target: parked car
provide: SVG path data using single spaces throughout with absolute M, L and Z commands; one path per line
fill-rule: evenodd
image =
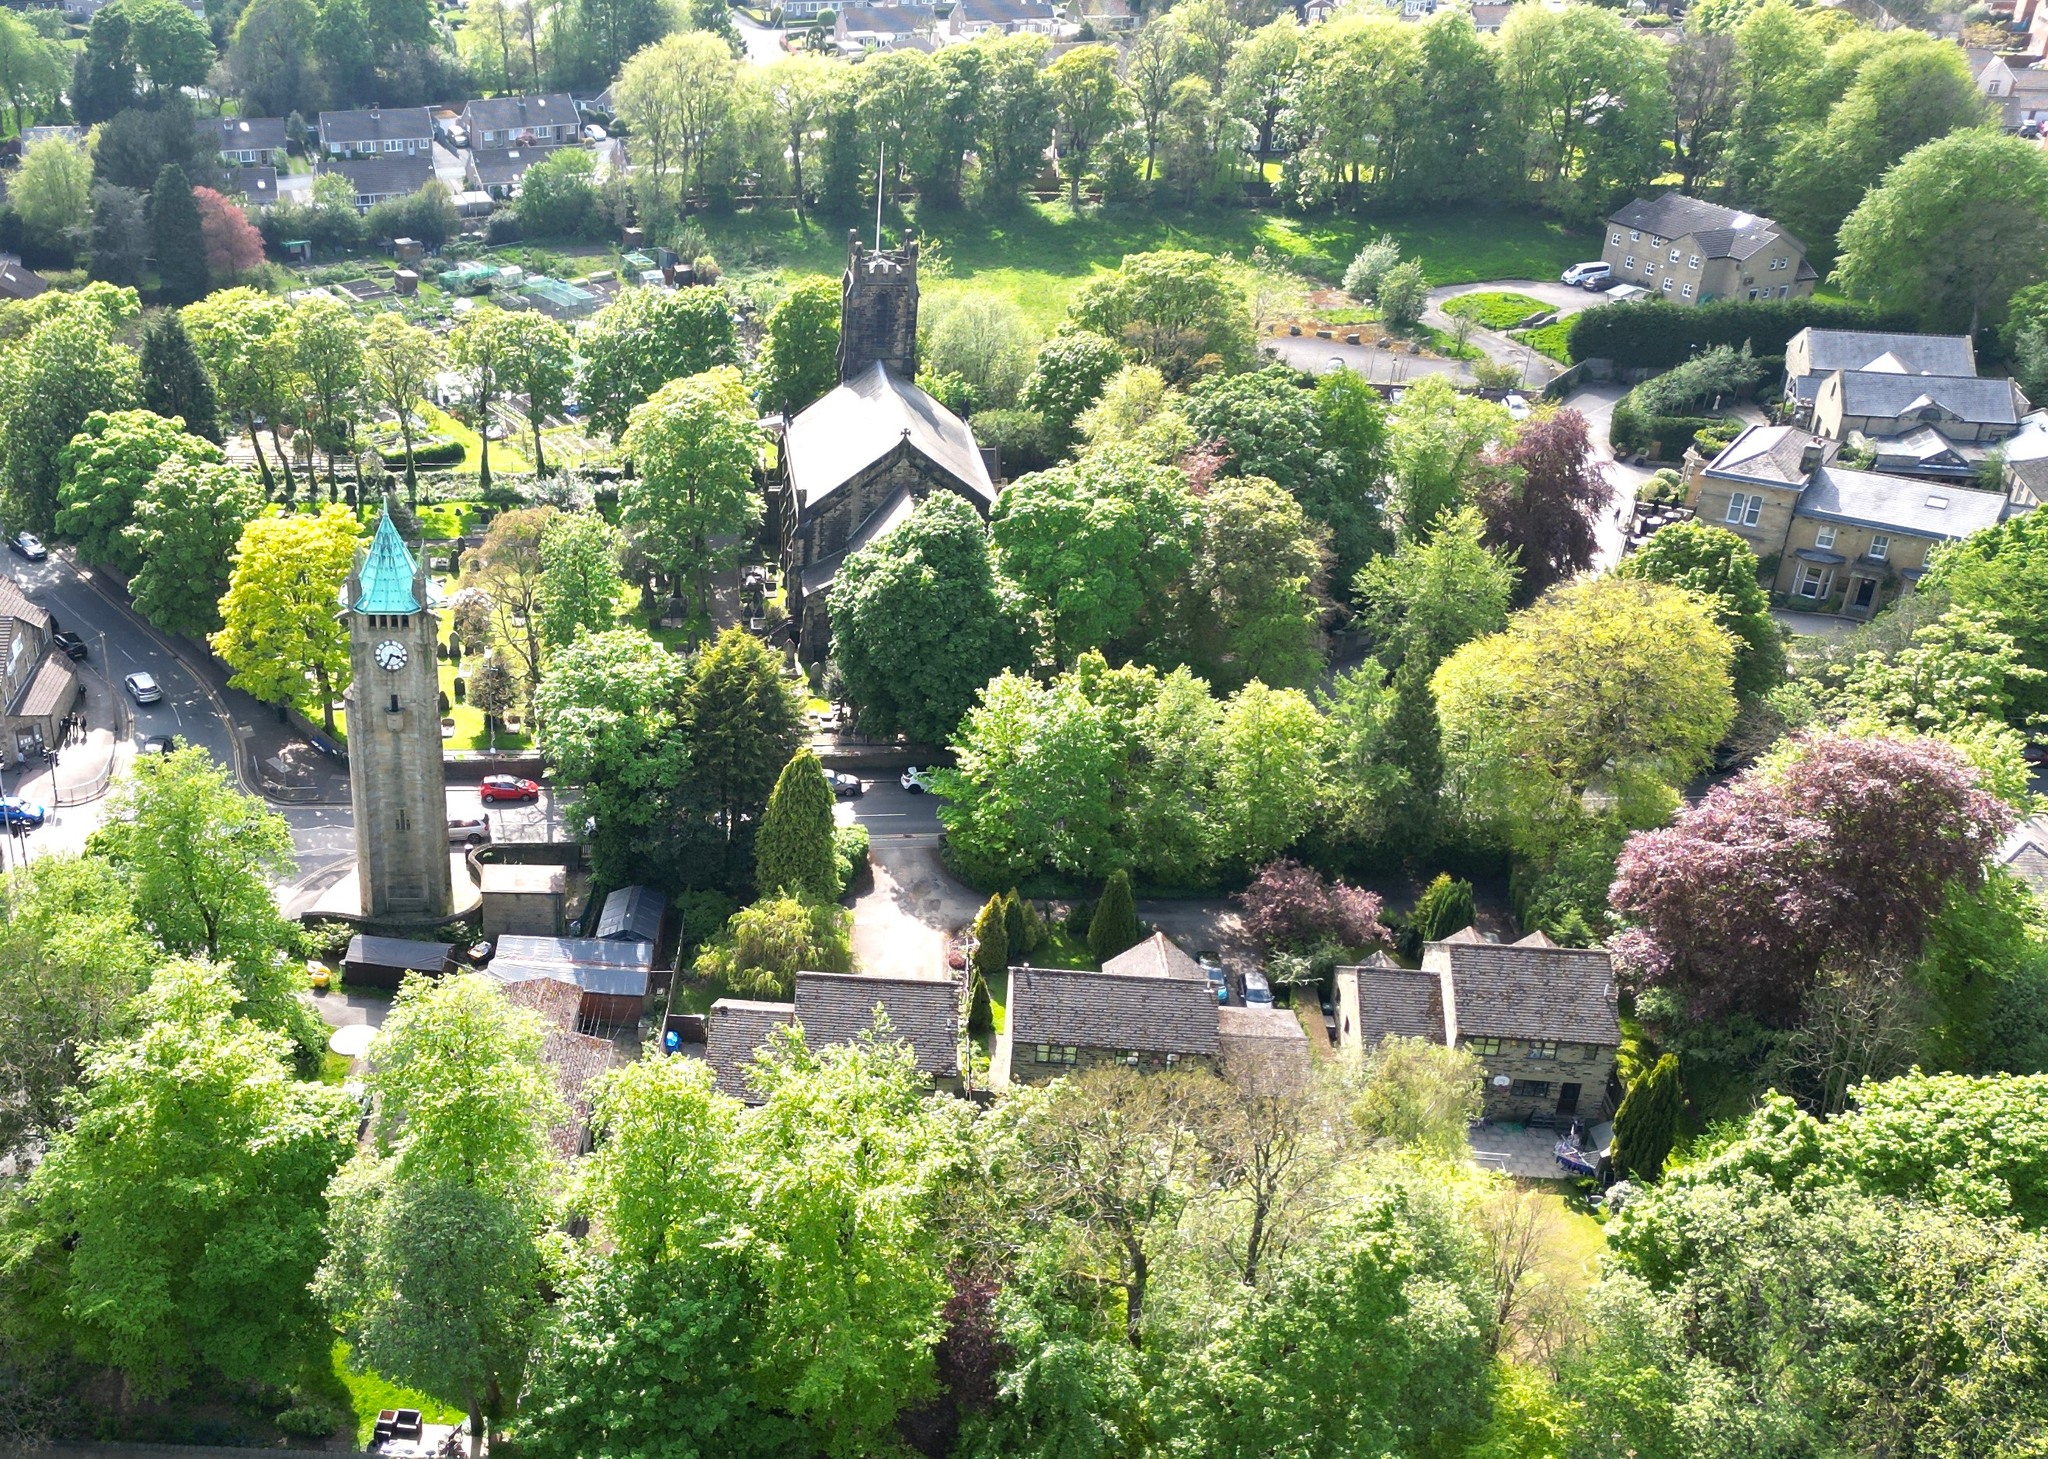
M 828 770 L 824 772 L 827 783 L 836 799 L 858 798 L 864 794 L 865 786 L 858 776 L 848 773 Z
M 1518 422 L 1526 421 L 1531 413 L 1531 407 L 1523 395 L 1510 393 L 1504 398 L 1503 404 L 1512 419 Z
M 464 818 L 450 817 L 448 821 L 448 838 L 450 847 L 475 847 L 489 843 L 492 839 L 491 827 L 486 817 Z
M 126 676 L 124 681 L 125 687 L 137 704 L 147 705 L 159 702 L 163 697 L 161 688 L 150 673 L 146 671 L 139 671 Z
M 1197 954 L 1197 961 L 1204 971 L 1220 1006 L 1229 1002 L 1229 986 L 1227 974 L 1215 952 L 1204 951 Z
M 9 547 L 18 554 L 31 561 L 40 561 L 47 558 L 47 547 L 33 534 L 25 531 L 10 539 Z
M 178 740 L 172 735 L 157 734 L 145 737 L 139 748 L 139 753 L 143 755 L 167 755 L 178 747 Z
M 582 128 L 582 137 L 585 142 L 596 143 L 608 140 L 608 133 L 605 127 L 595 123 L 585 123 Z
M 1611 264 L 1601 261 L 1587 261 L 1570 266 L 1560 276 L 1561 282 L 1572 286 L 1590 289 L 1602 287 L 1611 280 L 1613 272 Z
M 52 638 L 52 643 L 55 648 L 74 661 L 84 661 L 87 657 L 88 651 L 85 642 L 78 635 L 68 632 L 56 632 Z
M 41 827 L 47 818 L 47 809 L 40 804 L 12 796 L 0 797 L 0 825 L 11 829 L 18 826 L 31 829 Z
M 1255 971 L 1245 973 L 1244 1000 L 1247 1007 L 1270 1007 L 1274 1005 L 1274 997 L 1265 974 Z
M 520 801 L 537 800 L 541 792 L 540 784 L 530 779 L 506 775 L 491 775 L 485 777 L 481 783 L 479 793 L 481 802 L 487 804 L 503 801 Z
M 913 765 L 905 770 L 900 778 L 900 783 L 905 791 L 915 794 L 931 793 L 932 787 L 928 778 L 929 772 Z

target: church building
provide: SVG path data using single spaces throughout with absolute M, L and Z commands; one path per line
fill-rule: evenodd
M 918 307 L 917 244 L 913 238 L 897 250 L 869 250 L 853 233 L 843 283 L 837 388 L 790 420 L 781 434 L 783 478 L 775 494 L 783 572 L 800 659 L 811 664 L 826 658 L 831 640 L 826 600 L 841 561 L 908 518 L 918 502 L 935 490 L 954 492 L 987 518 L 997 492 L 987 463 L 967 424 L 915 384 Z
M 427 575 L 396 529 L 388 500 L 369 546 L 349 575 L 343 598 L 353 669 L 348 718 L 351 795 L 357 844 L 359 908 L 366 916 L 428 921 L 449 914 L 452 888 L 440 722 L 436 621 L 430 606 Z

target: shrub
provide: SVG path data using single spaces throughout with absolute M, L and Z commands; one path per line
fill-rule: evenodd
M 1006 480 L 1043 470 L 1055 463 L 1055 450 L 1047 423 L 1038 413 L 1021 409 L 982 410 L 973 417 L 972 428 L 978 443 L 997 449 L 999 474 Z
M 1427 301 L 1428 285 L 1420 260 L 1410 260 L 1390 270 L 1380 282 L 1377 301 L 1383 317 L 1392 328 L 1410 327 L 1419 321 Z
M 1739 350 L 1726 345 L 1713 347 L 1665 373 L 1642 383 L 1631 392 L 1633 407 L 1649 415 L 1674 416 L 1712 400 L 1738 395 L 1756 385 L 1763 369 L 1746 344 Z
M 1071 906 L 1063 921 L 1063 925 L 1069 936 L 1079 941 L 1085 941 L 1093 918 L 1096 903 L 1091 899 L 1084 899 L 1076 902 Z
M 334 1435 L 346 1420 L 341 1414 L 325 1406 L 301 1403 L 285 1410 L 277 1415 L 274 1421 L 277 1427 L 285 1433 L 310 1438 L 326 1438 Z
M 1391 235 L 1383 234 L 1361 248 L 1345 271 L 1343 285 L 1345 292 L 1362 301 L 1370 301 L 1376 298 L 1382 281 L 1400 262 L 1399 245 Z
M 1422 941 L 1440 941 L 1457 931 L 1474 924 L 1474 895 L 1471 883 L 1450 878 L 1448 874 L 1440 873 L 1428 886 L 1418 899 L 1408 921 Z
M 1005 897 L 1005 925 L 1012 961 L 1029 956 L 1044 944 L 1048 935 L 1044 922 L 1033 902 L 1020 896 L 1016 888 L 1012 888 Z
M 1675 1141 L 1682 1112 L 1682 1099 L 1677 1058 L 1667 1052 L 1627 1091 L 1614 1119 L 1613 1158 L 1617 1172 L 1644 1182 L 1658 1180 Z
M 973 988 L 968 1021 L 969 1036 L 988 1036 L 994 1032 L 992 1001 L 986 981 L 977 974 L 973 979 Z
M 1680 473 L 1669 468 L 1662 468 L 1651 475 L 1637 490 L 1636 497 L 1638 501 L 1654 505 L 1672 505 L 1681 504 L 1687 495 Z
M 1513 337 L 1560 364 L 1569 364 L 1574 360 L 1569 347 L 1570 320 L 1561 320 L 1543 326 L 1517 332 Z
M 519 220 L 515 213 L 501 210 L 490 215 L 486 222 L 484 232 L 486 244 L 490 246 L 498 246 L 519 241 L 522 236 Z
M 1380 900 L 1375 894 L 1345 883 L 1326 881 L 1319 873 L 1296 862 L 1281 858 L 1265 865 L 1239 899 L 1248 933 L 1269 953 L 1282 949 L 1302 949 L 1326 938 L 1350 949 L 1369 949 L 1387 941 Z
M 838 896 L 844 896 L 867 865 L 870 851 L 870 834 L 866 825 L 856 824 L 836 825 L 833 836 L 833 851 L 838 877 Z

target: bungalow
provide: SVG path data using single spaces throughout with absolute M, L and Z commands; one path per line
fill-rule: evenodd
M 1783 393 L 1801 423 L 1810 422 L 1814 398 L 1822 381 L 1837 371 L 1876 372 L 1925 376 L 1974 376 L 1978 373 L 1973 344 L 1969 336 L 1809 328 L 1797 332 L 1786 345 L 1786 371 Z
M 472 151 L 512 148 L 543 147 L 576 142 L 580 136 L 579 116 L 573 101 L 567 94 L 508 97 L 469 101 L 462 111 L 462 124 Z
M 0 301 L 23 301 L 37 297 L 49 289 L 47 281 L 12 257 L 0 256 Z
M 231 168 L 243 166 L 274 166 L 277 158 L 287 147 L 286 120 L 277 118 L 202 117 L 195 120 L 195 129 L 202 140 L 216 148 L 223 164 Z
M 994 1088 L 1040 1083 L 1097 1065 L 1118 1064 L 1147 1069 L 1215 1066 L 1220 1049 L 1216 995 L 1204 969 L 1162 934 L 1155 937 L 1106 962 L 1100 972 L 1020 966 L 1011 969 L 1005 1024 L 991 1056 L 990 1081 Z
M 911 44 L 931 35 L 936 25 L 936 14 L 928 5 L 902 4 L 889 6 L 851 5 L 837 11 L 834 30 L 835 39 L 842 49 L 857 50 L 866 48 L 891 49 Z
M 1057 21 L 1050 0 L 957 0 L 946 21 L 946 33 L 953 40 L 964 40 L 987 34 L 1013 34 L 1025 32 L 1052 35 Z
M 1387 1035 L 1420 1038 L 1471 1052 L 1485 1075 L 1484 1109 L 1488 1117 L 1540 1122 L 1606 1114 L 1619 1032 L 1612 961 L 1606 949 L 1564 949 L 1538 931 L 1513 944 L 1495 944 L 1469 928 L 1442 941 L 1425 944 L 1420 970 L 1403 969 L 1382 954 L 1364 964 L 1337 970 L 1339 1044 L 1352 1057 L 1361 1057 Z
M 960 986 L 950 977 L 913 978 L 798 972 L 791 1003 L 728 999 L 714 1001 L 705 1024 L 705 1054 L 724 1092 L 753 1103 L 759 1100 L 749 1077 L 749 1066 L 778 1026 L 799 1026 L 811 1048 L 851 1044 L 875 1028 L 878 1010 L 892 1035 L 912 1050 L 918 1070 L 940 1090 L 959 1092 Z
M 495 150 L 470 150 L 465 159 L 465 185 L 468 190 L 484 192 L 494 199 L 502 201 L 516 196 L 527 170 L 557 150 L 550 147 L 517 147 Z
M 430 156 L 422 152 L 374 156 L 343 156 L 324 159 L 320 167 L 321 173 L 340 175 L 348 180 L 353 190 L 358 211 L 365 212 L 380 202 L 410 197 L 437 179 Z
M 265 209 L 279 201 L 278 176 L 275 167 L 263 166 L 229 168 L 223 177 L 227 190 L 238 194 L 245 208 Z
M 1618 283 L 1631 284 L 1685 306 L 1721 300 L 1807 297 L 1812 293 L 1819 274 L 1806 260 L 1803 243 L 1771 219 L 1697 200 L 1672 190 L 1657 198 L 1633 200 L 1607 219 L 1608 238 L 1602 254 Z
M 424 106 L 386 109 L 373 105 L 367 109 L 319 113 L 318 137 L 321 150 L 330 157 L 431 156 L 433 126 L 429 109 Z

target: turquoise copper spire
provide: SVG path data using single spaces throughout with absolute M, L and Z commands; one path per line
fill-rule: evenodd
M 359 592 L 353 605 L 354 612 L 365 614 L 402 615 L 423 611 L 416 593 L 417 565 L 395 526 L 387 503 L 382 512 L 370 546 L 357 575 Z

